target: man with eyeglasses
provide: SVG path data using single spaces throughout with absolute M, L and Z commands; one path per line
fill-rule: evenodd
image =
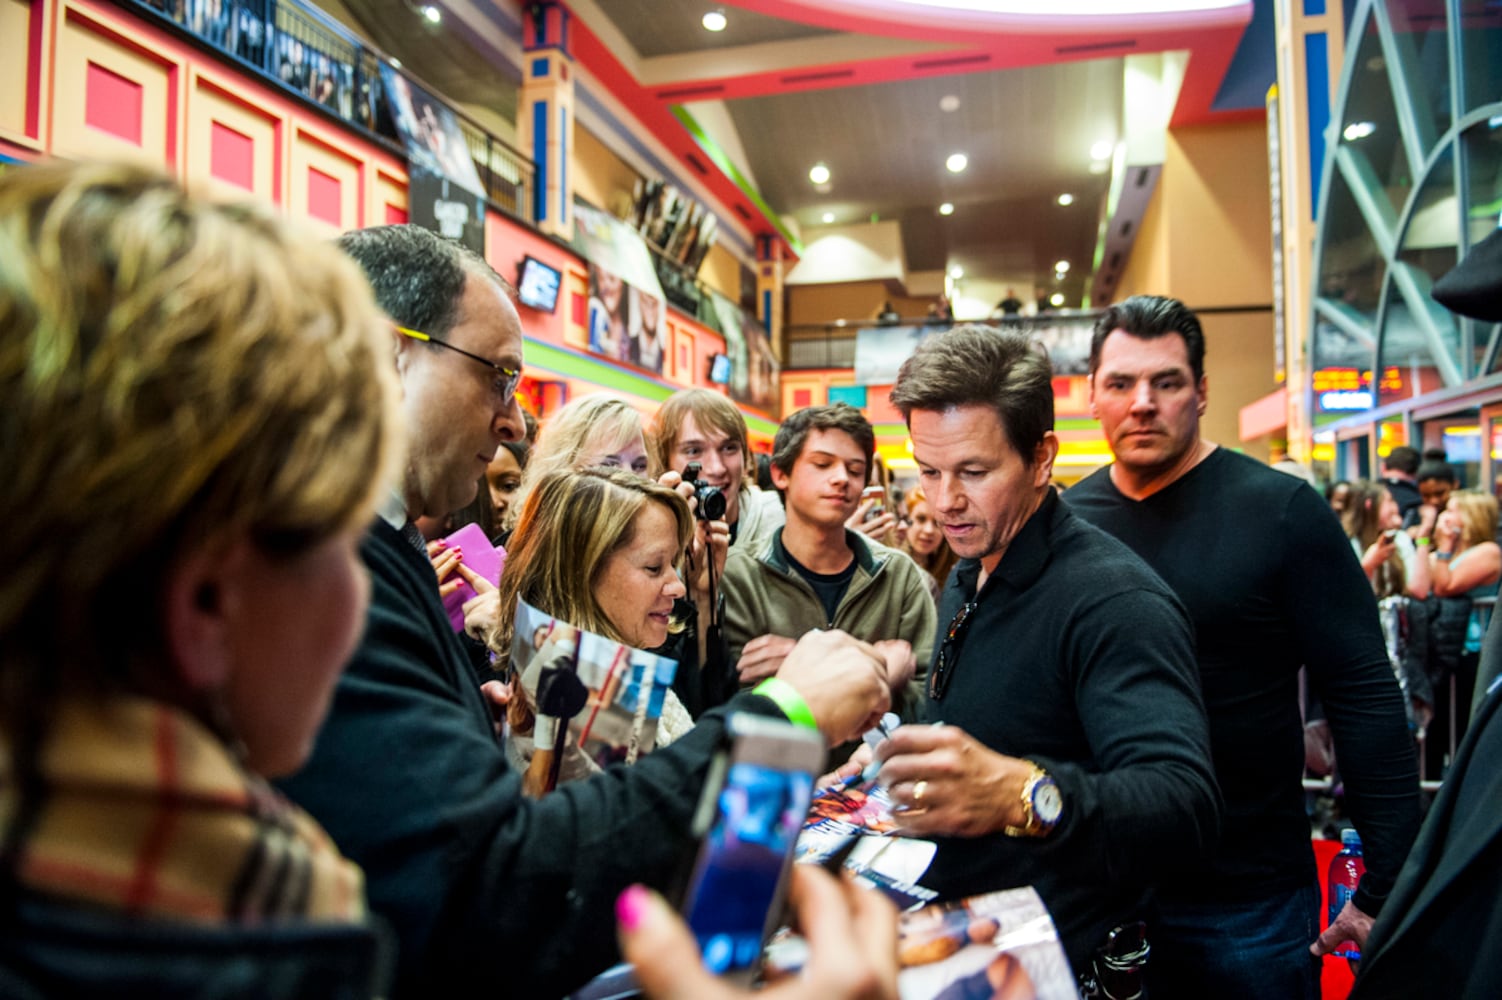
M 926 341 L 903 366 L 890 398 L 906 418 L 923 488 L 951 546 L 962 558 L 940 598 L 938 652 L 928 676 L 926 717 L 934 726 L 904 726 L 879 748 L 881 779 L 904 812 L 906 830 L 938 841 L 938 852 L 922 882 L 948 897 L 1032 884 L 1048 906 L 1075 972 L 1096 977 L 1093 995 L 1132 996 L 1146 952 L 1137 925 L 1149 888 L 1165 871 L 1207 850 L 1216 834 L 1220 802 L 1209 761 L 1208 730 L 1194 669 L 1193 638 L 1185 612 L 1171 592 L 1126 547 L 1073 515 L 1049 485 L 1058 445 L 1049 360 L 1018 331 L 957 327 Z M 1136 972 L 1125 983 L 1110 978 L 1124 963 Z
M 404 477 L 360 549 L 372 583 L 365 635 L 336 687 L 333 704 L 306 768 L 283 783 L 286 792 L 319 820 L 345 854 L 364 868 L 369 906 L 396 931 L 397 974 L 392 996 L 558 996 L 581 984 L 616 959 L 614 900 L 632 882 L 666 888 L 690 851 L 690 819 L 715 747 L 725 731 L 723 711 L 707 713 L 689 735 L 632 766 L 571 784 L 537 801 L 527 799 L 494 734 L 491 715 L 441 603 L 431 564 L 406 535 L 414 517 L 445 514 L 469 502 L 498 444 L 523 437 L 524 423 L 514 395 L 523 364 L 521 326 L 507 286 L 481 257 L 416 226 L 386 226 L 344 234 L 340 245 L 361 266 L 394 326 L 391 347 L 400 382 L 408 448 Z M 840 742 L 870 725 L 889 704 L 883 658 L 844 634 L 822 633 L 793 650 L 771 689 L 740 695 L 725 707 L 815 725 L 829 742 Z
M 1321 956 L 1351 939 L 1360 947 L 1413 842 L 1419 819 L 1416 757 L 1381 631 L 1373 592 L 1348 541 L 1322 498 L 1304 482 L 1201 438 L 1200 420 L 1207 406 L 1204 332 L 1195 314 L 1172 297 L 1134 296 L 1107 309 L 1095 323 L 1090 360 L 1090 400 L 1116 460 L 1066 492 L 1068 506 L 1142 556 L 1183 601 L 1196 628 L 1198 668 L 1210 722 L 1214 761 L 1226 807 L 1223 837 L 1212 856 L 1184 863 L 1160 889 L 1154 912 L 1155 953 L 1148 980 L 1153 998 L 1318 998 Z M 1301 783 L 1304 757 L 1298 675 L 1302 667 L 1331 724 L 1344 788 L 1344 806 L 1362 836 L 1367 872 L 1331 927 L 1321 934 L 1320 895 Z

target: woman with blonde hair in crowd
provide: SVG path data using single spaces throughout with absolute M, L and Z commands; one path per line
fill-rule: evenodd
M 1498 524 L 1498 502 L 1493 496 L 1478 490 L 1461 490 L 1451 494 L 1445 511 L 1440 513 L 1436 523 L 1432 572 L 1434 594 L 1443 597 L 1469 596 L 1473 605 L 1468 622 L 1464 650 L 1473 659 L 1478 656 L 1485 623 L 1474 603 L 1477 599 L 1496 597 L 1502 575 L 1502 550 L 1495 540 Z
M 696 527 L 688 502 L 675 490 L 621 470 L 594 467 L 580 471 L 558 470 L 536 482 L 521 511 L 499 587 L 499 606 L 513 610 L 521 600 L 551 617 L 635 649 L 649 650 L 662 645 L 677 626 L 672 617 L 674 602 L 687 592 L 676 571 Z M 536 711 L 533 698 L 513 682 L 507 713 L 511 731 L 507 747 L 523 773 L 532 757 L 531 739 Z M 692 721 L 674 694 L 668 691 L 657 731 L 657 745 L 665 745 L 692 728 Z M 505 614 L 488 639 L 498 658 L 496 667 L 505 673 L 512 646 L 515 619 Z M 569 746 L 560 771 L 562 782 L 584 777 L 600 768 L 576 746 Z
M 360 634 L 369 588 L 356 545 L 395 475 L 397 391 L 386 324 L 357 268 L 335 248 L 256 208 L 193 201 L 169 177 L 135 166 L 50 165 L 11 168 L 0 180 L 0 465 L 6 469 L 0 620 L 0 870 L 6 886 L 6 926 L 0 946 L 0 992 L 45 995 L 371 996 L 384 989 L 377 936 L 367 922 L 362 876 L 311 819 L 263 780 L 293 772 L 306 760 L 341 668 Z
M 605 393 L 596 393 L 574 399 L 543 420 L 535 447 L 531 449 L 519 492 L 512 502 L 523 507 L 533 484 L 557 472 L 597 466 L 622 468 L 643 477 L 655 475 L 647 449 L 643 418 L 640 413 L 624 401 Z
M 901 548 L 912 558 L 928 577 L 931 594 L 936 600 L 958 558 L 949 545 L 921 486 L 915 486 L 904 500 L 909 522 Z

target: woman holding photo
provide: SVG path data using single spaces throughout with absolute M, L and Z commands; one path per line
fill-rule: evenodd
M 672 617 L 674 601 L 687 593 L 677 569 L 696 527 L 688 503 L 677 491 L 624 471 L 598 467 L 576 472 L 565 469 L 544 476 L 530 489 L 521 511 L 499 587 L 499 607 L 505 609 L 488 641 L 499 658 L 495 666 L 506 673 L 511 650 L 515 608 L 521 600 L 552 618 L 635 649 L 648 650 L 662 645 L 676 626 Z M 507 711 L 511 732 L 506 745 L 520 771 L 525 771 L 532 757 L 531 737 L 537 712 L 533 694 L 518 685 L 512 692 Z M 675 695 L 668 691 L 657 728 L 657 745 L 667 745 L 692 727 L 692 721 Z M 570 745 L 561 766 L 560 781 L 578 780 L 600 769 L 581 749 Z

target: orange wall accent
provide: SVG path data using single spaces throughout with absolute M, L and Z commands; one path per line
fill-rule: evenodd
M 15 47 L 17 57 L 0 59 L 0 136 L 25 146 L 36 146 L 39 139 L 39 102 L 41 94 L 44 65 L 42 57 L 48 49 L 42 42 L 46 25 L 43 5 L 32 0 L 0 0 L 0 37 L 8 40 L 6 45 Z
M 184 63 L 167 52 L 145 46 L 128 34 L 129 28 L 90 6 L 63 4 L 60 9 L 62 21 L 56 40 L 50 152 L 61 157 L 78 158 L 112 157 L 147 162 L 175 169 L 182 160 L 179 138 Z M 138 138 L 121 137 L 131 129 L 107 130 L 99 125 L 116 95 L 99 91 L 108 80 L 137 89 L 139 102 L 135 132 Z

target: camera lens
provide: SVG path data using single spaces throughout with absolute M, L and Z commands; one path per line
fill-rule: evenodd
M 721 489 L 717 487 L 699 484 L 696 489 L 695 494 L 698 502 L 697 507 L 698 516 L 704 520 L 721 520 L 725 515 L 727 507 L 726 500 Z

